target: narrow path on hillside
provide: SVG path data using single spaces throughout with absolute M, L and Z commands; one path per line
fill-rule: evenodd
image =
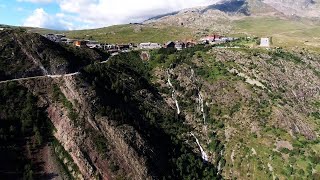
M 0 81 L 0 85 L 1 84 L 12 82 L 21 81 L 34 79 L 49 78 L 56 78 L 67 77 L 77 75 L 81 73 L 78 72 L 73 73 L 60 75 L 52 75 L 36 76 L 32 77 L 20 78 L 8 80 L 2 81 Z
M 8 80 L 0 81 L 0 85 L 1 84 L 12 82 L 28 80 L 34 79 L 45 78 L 58 78 L 72 76 L 80 74 L 80 72 L 76 72 L 74 73 L 65 74 L 59 75 L 46 75 L 30 77 L 21 78 L 13 79 Z M 114 53 L 112 54 L 111 54 L 109 58 L 107 60 L 100 62 L 99 63 L 99 64 L 103 64 L 107 63 L 110 59 L 110 58 L 119 54 L 120 53 Z M 46 74 L 48 73 L 47 70 L 45 70 L 41 64 L 42 68 L 40 69 L 44 69 L 44 72 Z

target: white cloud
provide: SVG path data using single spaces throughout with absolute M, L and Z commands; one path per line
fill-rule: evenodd
M 68 22 L 61 18 L 60 14 L 54 15 L 49 15 L 44 9 L 40 8 L 34 10 L 32 14 L 25 20 L 23 26 L 32 27 L 39 27 L 53 29 L 66 29 L 70 30 L 75 28 L 74 27 L 73 24 Z
M 55 15 L 49 15 L 42 9 L 35 10 L 31 16 L 26 20 L 25 25 L 34 25 L 47 28 L 60 27 L 60 29 L 80 29 L 84 27 L 88 27 L 92 28 L 108 26 L 110 25 L 134 22 L 140 22 L 157 15 L 168 13 L 187 8 L 210 5 L 215 3 L 220 0 L 20 0 L 18 1 L 46 2 L 55 1 L 60 6 L 60 12 Z M 75 23 L 78 26 L 74 26 Z
M 16 0 L 19 2 L 25 2 L 38 3 L 49 3 L 54 1 L 52 0 Z
M 88 22 L 97 26 L 103 26 L 115 24 L 142 21 L 148 18 L 158 15 L 180 10 L 185 8 L 189 8 L 197 6 L 202 6 L 214 4 L 218 0 L 155 0 L 91 0 L 58 0 L 60 7 L 63 12 L 75 14 L 83 20 Z

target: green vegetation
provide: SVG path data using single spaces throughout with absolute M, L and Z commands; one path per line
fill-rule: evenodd
M 54 84 L 53 89 L 53 99 L 54 101 L 62 103 L 64 107 L 68 110 L 68 116 L 73 122 L 73 123 L 77 124 L 78 116 L 77 112 L 74 110 L 73 105 L 65 96 L 61 91 L 58 85 Z
M 245 34 L 245 35 L 263 37 L 263 36 L 268 37 L 273 37 L 273 42 L 275 46 L 286 47 L 292 47 L 296 46 L 303 47 L 307 47 L 311 49 L 319 50 L 319 46 L 316 39 L 320 30 L 319 25 L 311 21 L 304 19 L 295 21 L 291 19 L 284 19 L 273 17 L 248 17 L 243 19 L 234 21 L 232 23 L 234 35 Z
M 164 43 L 170 41 L 188 39 L 192 38 L 192 31 L 186 28 L 170 26 L 166 27 L 155 27 L 144 25 L 115 25 L 117 26 L 112 26 L 104 28 L 88 30 L 70 31 L 65 32 L 66 35 L 71 38 L 88 39 L 93 39 L 104 43 L 104 42 L 117 44 L 122 43 L 132 43 L 153 42 Z
M 0 80 L 12 79 L 21 77 L 25 77 L 42 75 L 45 73 L 43 67 L 50 74 L 64 74 L 70 72 L 76 72 L 81 68 L 89 64 L 106 60 L 109 56 L 109 54 L 100 50 L 95 50 L 87 48 L 78 48 L 71 46 L 57 44 L 37 34 L 28 33 L 17 30 L 5 30 L 0 32 L 1 39 L 0 46 L 1 53 L 0 56 Z M 43 68 L 40 68 L 42 64 Z
M 64 172 L 68 177 L 70 179 L 78 179 L 76 178 L 78 174 L 81 174 L 78 167 L 77 166 L 70 155 L 64 148 L 57 139 L 53 139 L 52 143 L 54 150 L 55 156 L 57 157 L 59 164 L 59 165 Z
M 132 126 L 140 133 L 148 139 L 148 145 L 154 147 L 152 158 L 148 158 L 148 163 L 151 170 L 156 174 L 165 179 L 216 179 L 216 170 L 212 165 L 204 163 L 201 158 L 192 152 L 190 147 L 182 141 L 181 136 L 189 131 L 189 127 L 183 124 L 183 117 L 177 116 L 173 110 L 166 108 L 157 91 L 150 83 L 150 76 L 148 66 L 141 61 L 138 53 L 132 52 L 133 53 L 124 54 L 114 57 L 107 63 L 103 65 L 92 65 L 85 68 L 82 73 L 85 77 L 85 81 L 90 83 L 99 96 L 99 105 L 97 111 L 102 115 L 108 115 L 108 118 L 113 121 L 119 126 L 126 124 Z M 144 90 L 151 98 L 141 98 L 139 91 Z M 141 152 L 148 157 L 148 155 Z
M 184 63 L 191 65 L 192 64 L 191 60 L 192 60 L 194 56 L 198 56 L 200 59 L 204 52 L 210 51 L 211 47 L 212 46 L 196 45 L 196 46 L 191 48 L 185 49 L 181 51 L 177 51 L 176 49 L 172 48 L 162 48 L 158 50 L 155 50 L 151 51 L 151 58 L 148 64 L 150 68 L 150 69 L 154 69 L 155 67 L 170 68 L 171 66 L 174 67 L 179 64 Z
M 1 164 L 0 167 L 1 171 L 0 178 L 19 179 L 32 179 L 34 176 L 34 172 L 38 165 L 33 164 L 30 159 L 27 159 L 26 152 L 33 152 L 49 140 L 51 133 L 51 125 L 48 120 L 44 110 L 37 107 L 37 98 L 32 95 L 28 90 L 14 83 L 9 83 L 5 85 L 1 85 L 0 90 L 0 145 L 0 158 L 1 162 L 7 162 Z
M 297 64 L 304 64 L 306 63 L 302 61 L 300 57 L 298 57 L 295 55 L 287 51 L 281 50 L 281 49 L 279 50 L 274 50 L 276 51 L 272 52 L 272 55 L 273 59 L 277 60 L 279 58 L 290 61 L 292 61 Z
M 224 46 L 243 46 L 243 48 L 226 50 L 213 49 L 210 53 L 211 47 L 195 49 L 190 48 L 191 54 L 187 51 L 163 50 L 152 51 L 150 60 L 148 64 L 151 70 L 155 70 L 157 77 L 153 81 L 158 82 L 166 77 L 165 75 L 159 76 L 159 69 L 172 69 L 173 74 L 171 81 L 178 92 L 178 97 L 180 108 L 189 113 L 196 116 L 196 122 L 190 122 L 200 129 L 199 121 L 202 117 L 195 109 L 197 102 L 192 99 L 197 98 L 198 89 L 192 90 L 189 86 L 200 87 L 204 92 L 208 93 L 207 97 L 209 102 L 213 99 L 208 107 L 204 106 L 208 123 L 206 131 L 208 135 L 205 151 L 210 151 L 215 157 L 213 164 L 217 166 L 219 162 L 222 164 L 223 172 L 227 174 L 231 171 L 238 174 L 239 179 L 254 179 L 258 177 L 262 179 L 268 179 L 272 178 L 285 179 L 289 178 L 308 179 L 317 178 L 319 166 L 315 163 L 319 160 L 319 149 L 313 145 L 319 140 L 311 141 L 300 137 L 295 139 L 287 131 L 273 125 L 281 123 L 273 121 L 283 116 L 276 117 L 280 107 L 286 106 L 289 104 L 293 106 L 293 101 L 288 98 L 287 94 L 289 90 L 285 86 L 272 89 L 269 82 L 261 82 L 268 88 L 264 90 L 248 84 L 238 77 L 227 70 L 233 68 L 246 70 L 245 75 L 255 70 L 260 75 L 264 73 L 260 63 L 266 60 L 269 66 L 282 67 L 278 60 L 284 61 L 292 66 L 305 67 L 307 63 L 302 54 L 282 49 L 273 50 L 259 49 L 250 49 L 245 47 L 245 39 L 231 44 L 224 44 Z M 185 85 L 186 81 L 189 81 L 188 74 L 191 67 L 198 78 L 197 82 Z M 274 146 L 281 140 L 293 145 L 293 150 L 285 146 L 278 149 Z M 171 97 L 171 92 L 166 87 L 158 85 L 159 91 Z M 309 115 L 317 120 L 320 116 L 317 111 Z M 319 109 L 320 104 L 316 101 L 311 104 L 315 109 Z M 227 132 L 232 134 L 228 141 L 224 141 Z M 230 58 L 219 58 L 217 54 L 223 57 L 223 53 Z M 230 158 L 234 149 L 234 163 Z M 272 58 L 261 58 L 265 55 Z M 255 43 L 253 39 L 247 43 Z M 206 86 L 213 88 L 206 90 Z M 239 87 L 244 82 L 245 86 Z M 220 152 L 225 152 L 221 157 Z M 309 69 L 313 70 L 310 64 Z M 225 177 L 234 177 L 230 175 Z

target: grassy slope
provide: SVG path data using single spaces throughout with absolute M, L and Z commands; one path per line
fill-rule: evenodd
M 318 34 L 320 31 L 320 25 L 308 20 L 295 20 L 282 19 L 274 17 L 246 17 L 232 22 L 232 33 L 229 35 L 242 35 L 244 34 L 252 36 L 273 36 L 274 46 L 291 47 L 300 46 L 318 50 L 320 51 L 320 46 Z M 96 29 L 69 31 L 53 31 L 45 29 L 29 28 L 29 30 L 43 34 L 44 33 L 65 33 L 69 38 L 90 39 L 96 40 L 101 42 L 114 43 L 130 43 L 153 42 L 164 43 L 170 40 L 183 40 L 195 38 L 196 36 L 192 29 L 168 26 L 155 27 L 147 25 L 132 25 L 129 24 L 125 25 L 119 25 Z
M 250 35 L 259 36 L 273 36 L 273 41 L 275 46 L 289 47 L 300 46 L 318 49 L 320 49 L 320 46 L 318 34 L 320 31 L 320 26 L 311 22 L 307 21 L 298 21 L 288 20 L 276 18 L 268 18 L 262 17 L 254 18 L 251 17 L 240 20 L 234 21 L 232 26 L 234 27 L 233 32 L 236 34 L 242 33 Z
M 93 39 L 97 40 L 101 42 L 114 43 L 130 43 L 153 42 L 164 43 L 170 40 L 182 40 L 191 38 L 192 36 L 191 30 L 189 29 L 177 27 L 163 27 L 159 28 L 147 26 L 131 25 L 118 25 L 104 28 L 88 30 L 84 30 L 72 31 L 66 32 L 66 35 L 71 38 L 89 39 Z

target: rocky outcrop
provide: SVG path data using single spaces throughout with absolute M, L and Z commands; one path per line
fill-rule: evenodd
M 130 131 L 135 132 L 124 126 L 120 127 L 110 122 L 108 117 L 102 117 L 95 114 L 93 109 L 95 104 L 95 92 L 90 90 L 89 86 L 86 86 L 78 75 L 53 78 L 48 78 L 32 79 L 21 82 L 24 86 L 28 87 L 30 91 L 39 96 L 41 106 L 47 106 L 48 116 L 55 128 L 54 136 L 58 140 L 68 154 L 69 153 L 79 170 L 78 172 L 74 169 L 70 169 L 71 174 L 77 179 L 94 179 L 101 177 L 104 179 L 112 179 L 118 176 L 110 171 L 110 160 L 118 162 L 111 162 L 118 164 L 122 172 L 122 175 L 131 179 L 151 179 L 146 164 L 146 160 L 140 156 L 138 152 L 127 142 L 125 134 Z M 66 99 L 72 103 L 74 109 L 78 115 L 76 121 L 69 118 L 69 111 L 61 102 L 54 102 L 51 92 L 54 84 L 58 85 Z M 104 158 L 96 149 L 92 133 L 99 134 L 111 142 L 108 154 L 111 158 L 109 160 Z M 140 146 L 144 146 L 143 138 L 139 137 L 140 135 L 136 134 L 137 141 L 140 141 Z M 40 88 L 42 86 L 47 88 Z

